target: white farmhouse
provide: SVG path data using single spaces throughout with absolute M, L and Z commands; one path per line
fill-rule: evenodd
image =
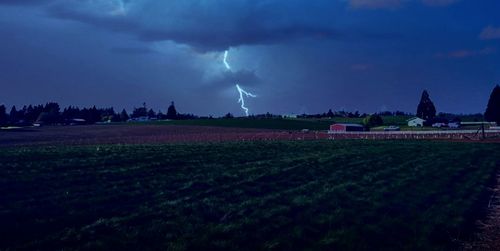
M 286 114 L 282 116 L 284 117 L 283 118 L 295 119 L 299 117 L 295 114 Z
M 413 117 L 415 118 L 412 118 L 406 121 L 408 122 L 408 126 L 413 127 L 422 127 L 424 122 L 425 122 L 425 120 L 417 117 Z

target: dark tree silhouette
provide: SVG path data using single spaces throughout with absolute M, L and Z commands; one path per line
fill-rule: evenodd
M 486 121 L 492 122 L 496 122 L 500 124 L 500 86 L 496 85 L 492 92 L 490 96 L 484 116 Z
M 75 119 L 81 119 L 85 116 L 82 116 L 80 109 L 76 107 L 68 106 L 70 107 L 65 108 L 62 113 L 62 117 L 63 121 L 69 121 Z
M 21 109 L 17 109 L 14 105 L 10 112 L 10 117 L 6 112 L 6 107 L 2 104 L 2 113 L 0 115 L 0 125 L 29 125 L 33 123 L 52 124 L 73 124 L 75 119 L 84 119 L 86 123 L 90 124 L 102 121 L 111 121 L 116 122 L 121 121 L 119 114 L 116 114 L 113 108 L 95 108 L 97 107 L 78 109 L 80 108 L 71 106 L 64 108 L 62 112 L 60 112 L 60 107 L 58 103 L 50 102 L 44 105 L 40 105 L 32 106 L 34 105 L 25 106 Z
M 167 114 L 167 119 L 177 119 L 177 115 L 178 115 L 173 101 L 172 101 L 170 106 L 168 107 Z
M 146 107 L 146 103 L 143 103 L 143 107 L 138 108 L 134 108 L 134 109 L 131 116 L 133 118 L 144 117 L 148 116 L 147 108 Z
M 46 104 L 43 110 L 46 112 L 47 112 L 51 113 L 56 114 L 60 112 L 60 107 L 58 103 L 54 102 L 50 102 Z
M 128 114 L 124 108 L 120 114 L 120 120 L 122 121 L 126 121 L 130 119 L 130 118 Z
M 166 115 L 161 112 L 163 111 L 159 110 L 157 114 L 158 119 L 165 119 L 166 117 Z
M 40 123 L 49 124 L 54 124 L 60 122 L 60 117 L 61 119 L 60 112 L 60 107 L 58 103 L 53 102 L 49 102 L 42 108 L 38 116 L 36 121 Z
M 25 115 L 24 113 L 24 118 L 27 122 L 32 123 L 36 120 L 37 115 L 33 106 L 31 105 L 29 105 L 27 109 Z
M 16 106 L 12 106 L 12 107 L 9 114 L 9 119 L 11 124 L 14 124 L 18 122 L 18 112 L 16 108 Z
M 41 112 L 37 118 L 36 121 L 36 123 L 41 123 L 45 124 L 46 123 L 50 123 L 50 116 L 48 112 Z
M 417 108 L 417 117 L 419 117 L 426 120 L 430 120 L 434 118 L 436 115 L 436 109 L 428 94 L 427 90 L 424 90 L 422 94 L 420 102 Z
M 332 118 L 330 117 L 334 117 L 334 114 L 330 108 L 328 112 L 326 115 L 326 116 Z
M 152 110 L 154 109 L 150 109 L 147 114 L 148 118 L 152 119 L 150 118 L 156 118 L 156 113 Z
M 116 114 L 113 107 L 109 107 L 111 108 L 99 109 L 98 108 L 99 117 L 100 121 L 115 122 L 116 122 L 119 120 L 119 116 L 116 116 Z
M 383 121 L 382 117 L 376 114 L 368 116 L 363 120 L 363 122 L 366 127 L 374 127 L 383 125 L 384 122 Z
M 8 121 L 8 118 L 6 112 L 6 107 L 4 105 L 0 105 L 0 126 L 4 126 L 7 125 Z
M 89 110 L 89 116 L 87 120 L 88 122 L 93 123 L 101 121 L 101 115 L 98 109 L 94 106 Z

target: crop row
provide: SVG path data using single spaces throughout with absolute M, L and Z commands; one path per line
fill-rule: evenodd
M 473 230 L 471 223 L 480 215 L 486 188 L 499 166 L 499 145 L 437 142 L 385 141 L 320 141 L 255 142 L 153 145 L 100 145 L 73 147 L 44 147 L 10 148 L 0 152 L 0 236 L 0 249 L 93 249 L 242 250 L 333 250 L 397 250 L 406 249 L 437 250 L 453 247 L 454 242 Z

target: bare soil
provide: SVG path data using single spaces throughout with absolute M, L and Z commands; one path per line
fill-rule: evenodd
M 323 133 L 290 131 L 259 129 L 230 128 L 198 126 L 156 125 L 97 125 L 75 126 L 51 126 L 36 128 L 27 128 L 12 130 L 0 130 L 0 146 L 52 145 L 81 145 L 104 144 L 138 144 L 159 143 L 192 142 L 210 142 L 233 141 L 262 140 L 294 140 L 327 138 L 327 134 Z
M 198 126 L 184 125 L 137 125 L 120 124 L 116 125 L 95 125 L 73 126 L 54 126 L 23 128 L 7 130 L 0 130 L 0 147 L 39 145 L 81 145 L 104 144 L 135 144 L 201 142 L 247 141 L 260 140 L 306 140 L 329 139 L 334 140 L 351 139 L 384 140 L 406 139 L 411 140 L 440 140 L 462 142 L 500 143 L 500 132 L 487 134 L 488 139 L 481 141 L 478 137 L 472 138 L 468 135 L 458 133 L 450 135 L 428 134 L 423 135 L 410 133 L 406 134 L 354 134 L 350 133 L 330 135 L 324 131 L 310 131 L 306 132 L 281 130 Z

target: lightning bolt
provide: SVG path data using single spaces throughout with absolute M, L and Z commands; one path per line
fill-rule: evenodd
M 236 87 L 239 93 L 239 98 L 238 103 L 241 103 L 241 108 L 244 110 L 247 117 L 249 116 L 249 110 L 246 106 L 245 108 L 245 103 L 244 96 L 249 97 L 256 98 L 257 96 L 244 90 L 237 84 L 236 83 Z
M 223 62 L 227 70 L 231 70 L 231 68 L 227 61 L 228 53 L 227 49 L 224 53 L 224 55 Z
M 245 113 L 248 118 L 249 114 L 249 110 L 245 105 L 245 99 L 243 98 L 247 97 L 256 98 L 257 96 L 251 93 L 246 91 L 239 86 L 239 84 L 236 84 L 237 92 L 238 90 L 239 96 L 238 103 L 242 104 L 241 105 L 241 108 Z M 227 70 L 231 71 L 231 68 L 228 62 L 227 63 L 228 53 L 227 49 L 224 53 L 223 62 Z

